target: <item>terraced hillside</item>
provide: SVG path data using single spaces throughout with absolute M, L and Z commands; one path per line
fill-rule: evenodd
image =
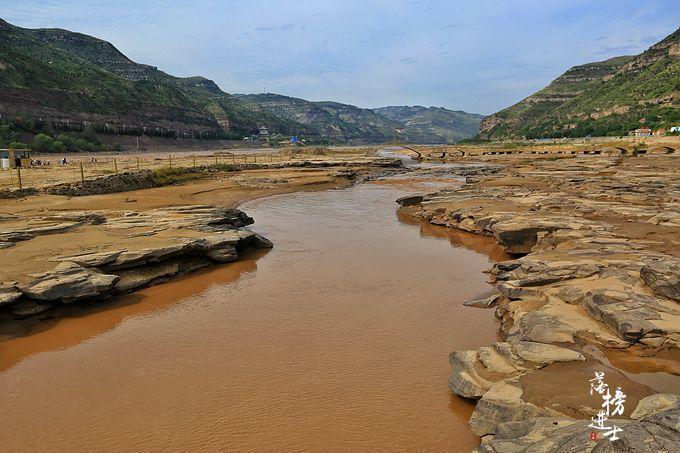
M 515 104 L 484 119 L 480 127 L 480 137 L 484 139 L 557 137 L 606 136 L 625 135 L 628 131 L 645 125 L 653 129 L 677 124 L 680 120 L 680 29 L 639 55 L 617 57 L 601 62 L 591 63 L 571 68 L 545 88 Z

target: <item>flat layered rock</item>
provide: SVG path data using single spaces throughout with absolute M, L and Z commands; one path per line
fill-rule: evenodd
M 676 302 L 630 291 L 624 292 L 603 290 L 587 294 L 582 304 L 593 317 L 600 320 L 616 332 L 619 337 L 626 341 L 633 342 L 640 342 L 654 346 L 659 346 L 665 342 L 680 346 L 680 306 Z
M 238 259 L 238 254 L 235 246 L 227 245 L 220 248 L 213 249 L 208 251 L 206 256 L 214 261 L 221 263 L 227 263 L 235 261 Z
M 180 271 L 180 265 L 178 261 L 168 261 L 162 263 L 120 271 L 115 274 L 120 278 L 114 285 L 113 290 L 120 293 L 127 292 L 142 288 L 150 284 L 175 275 Z
M 659 412 L 672 408 L 676 408 L 680 407 L 680 395 L 674 394 L 654 394 L 640 400 L 636 408 L 630 416 L 631 419 L 635 420 L 639 420 Z
M 680 260 L 674 260 L 668 259 L 661 261 L 655 261 L 642 267 L 640 271 L 640 275 L 646 285 L 650 287 L 655 294 L 680 302 Z
M 115 259 L 103 268 L 108 272 L 110 272 L 157 263 L 163 260 L 186 254 L 197 243 L 189 239 L 182 239 L 178 238 L 173 245 L 163 245 L 135 250 L 126 250 L 118 254 Z
M 601 157 L 594 159 L 526 160 L 502 160 L 508 165 L 493 174 L 470 177 L 462 187 L 424 195 L 413 215 L 431 223 L 492 237 L 509 253 L 523 255 L 517 259 L 494 264 L 489 274 L 500 295 L 465 303 L 469 306 L 484 307 L 494 306 L 503 341 L 471 351 L 451 353 L 452 375 L 448 382 L 452 392 L 479 400 L 470 422 L 474 432 L 484 437 L 480 451 L 610 451 L 608 441 L 589 441 L 590 421 L 576 420 L 572 416 L 590 417 L 595 409 L 578 394 L 555 398 L 561 386 L 569 385 L 570 379 L 585 380 L 602 364 L 584 351 L 599 346 L 622 349 L 635 344 L 652 354 L 659 348 L 680 346 L 680 241 L 676 227 L 680 225 L 680 169 L 673 159 L 615 160 Z M 627 432 L 621 442 L 610 446 L 618 451 L 678 451 L 678 420 L 673 408 L 680 395 L 650 395 L 651 388 L 632 382 L 611 366 L 609 376 L 629 391 L 629 404 L 639 403 L 632 421 L 622 420 Z M 540 418 L 555 410 L 564 412 L 553 418 Z
M 483 397 L 496 382 L 519 376 L 529 371 L 557 362 L 584 361 L 584 356 L 578 352 L 558 346 L 525 341 L 515 342 L 498 342 L 490 346 L 481 347 L 477 350 L 457 351 L 450 354 L 451 374 L 449 380 L 449 388 L 453 393 L 466 398 L 477 399 Z
M 94 252 L 60 257 L 56 257 L 55 261 L 66 262 L 73 262 L 85 267 L 102 267 L 115 261 L 124 250 L 115 250 L 114 251 Z
M 6 284 L 0 284 L 0 306 L 12 303 L 21 297 L 23 293 L 16 287 L 16 283 Z
M 472 300 L 464 302 L 465 307 L 466 306 L 478 308 L 484 308 L 486 309 L 494 307 L 498 304 L 499 299 L 501 295 L 499 294 L 495 294 L 488 297 L 480 299 Z
M 21 292 L 29 298 L 44 301 L 58 301 L 66 303 L 98 296 L 111 290 L 119 278 L 115 275 L 103 274 L 75 263 L 66 262 L 58 264 L 52 271 L 33 275 L 33 280 L 26 284 L 17 285 Z
M 589 434 L 593 430 L 588 425 L 593 423 L 589 420 L 578 420 L 562 417 L 539 417 L 516 421 L 506 421 L 497 425 L 495 436 L 484 439 L 476 451 L 487 453 L 518 452 L 522 451 L 541 452 L 565 451 L 574 452 L 603 452 L 607 451 L 626 452 L 669 452 L 680 451 L 680 408 L 669 408 L 635 421 L 610 418 L 606 426 L 615 425 L 623 430 L 617 433 L 618 440 L 612 441 L 600 431 L 595 441 L 590 439 Z
M 499 424 L 511 421 L 527 420 L 539 417 L 562 416 L 559 412 L 550 409 L 537 406 L 522 399 L 523 392 L 515 379 L 508 379 L 496 383 L 487 391 L 477 403 L 469 422 L 473 432 L 479 436 L 494 434 L 497 430 Z
M 10 306 L 11 311 L 13 315 L 19 318 L 28 317 L 36 315 L 47 311 L 51 309 L 52 305 L 48 303 L 41 303 L 36 301 L 23 299 L 15 303 Z
M 566 348 L 548 344 L 525 341 L 518 341 L 511 344 L 513 352 L 518 356 L 527 361 L 543 364 L 548 364 L 556 362 L 579 361 L 585 361 L 585 357 L 580 353 Z

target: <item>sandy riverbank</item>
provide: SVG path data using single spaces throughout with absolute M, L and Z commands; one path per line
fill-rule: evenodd
M 294 167 L 283 166 L 235 171 L 212 170 L 207 173 L 192 174 L 186 184 L 131 191 L 72 197 L 42 194 L 22 198 L 0 200 L 0 255 L 3 265 L 0 269 L 0 316 L 4 319 L 37 315 L 61 304 L 113 296 L 166 280 L 174 275 L 188 273 L 216 262 L 230 262 L 237 259 L 240 252 L 249 248 L 270 246 L 265 239 L 240 228 L 254 221 L 235 208 L 238 204 L 258 197 L 297 191 L 318 190 L 349 185 L 354 179 L 385 168 L 385 159 L 357 158 L 344 156 L 342 160 L 325 159 L 321 164 L 296 162 Z

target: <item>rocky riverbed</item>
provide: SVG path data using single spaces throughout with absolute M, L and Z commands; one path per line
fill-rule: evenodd
M 193 205 L 156 209 L 140 213 L 132 211 L 119 213 L 113 217 L 91 212 L 71 212 L 65 215 L 47 216 L 36 219 L 18 217 L 11 220 L 22 225 L 21 228 L 8 228 L 2 234 L 5 245 L 33 239 L 37 236 L 72 231 L 86 224 L 105 225 L 104 230 L 128 230 L 131 238 L 163 235 L 144 242 L 142 247 L 125 246 L 125 244 L 103 244 L 85 252 L 72 255 L 58 255 L 45 258 L 55 265 L 47 271 L 20 276 L 18 281 L 4 282 L 0 287 L 0 305 L 15 316 L 29 316 L 44 312 L 56 305 L 86 300 L 100 300 L 155 284 L 174 276 L 189 273 L 215 263 L 225 263 L 237 260 L 241 251 L 247 248 L 267 248 L 273 245 L 258 234 L 241 228 L 254 222 L 241 210 L 204 205 Z
M 602 157 L 557 159 L 496 158 L 486 163 L 494 165 L 469 176 L 462 187 L 398 200 L 413 215 L 428 222 L 491 237 L 517 259 L 496 263 L 488 272 L 498 292 L 466 303 L 470 306 L 495 310 L 502 341 L 474 350 L 454 351 L 450 356 L 452 371 L 448 386 L 454 394 L 477 401 L 469 426 L 483 439 L 479 451 L 497 452 L 522 451 L 679 451 L 680 445 L 680 270 L 680 167 L 677 156 L 651 156 L 627 159 Z M 595 372 L 604 372 L 612 393 L 618 386 L 626 393 L 625 410 L 608 421 L 623 429 L 612 444 L 599 430 L 596 441 L 590 438 L 592 419 L 601 409 L 601 398 L 589 390 Z M 664 378 L 646 381 L 628 370 L 626 363 L 632 363 Z M 631 356 L 630 361 L 620 359 L 622 354 Z

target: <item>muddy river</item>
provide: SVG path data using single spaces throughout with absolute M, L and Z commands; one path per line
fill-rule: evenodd
M 419 223 L 396 210 L 395 198 L 455 182 L 450 176 L 413 177 L 401 175 L 341 190 L 287 194 L 250 202 L 241 207 L 256 220 L 254 228 L 276 244 L 272 251 L 251 253 L 243 260 L 131 294 L 102 306 L 68 312 L 0 345 L 0 386 L 2 396 L 0 451 L 198 451 L 468 451 L 479 442 L 466 425 L 473 406 L 447 391 L 448 354 L 455 349 L 472 349 L 496 340 L 496 325 L 492 311 L 463 307 L 464 300 L 490 289 L 483 272 L 492 260 L 506 258 L 497 246 L 485 239 Z

